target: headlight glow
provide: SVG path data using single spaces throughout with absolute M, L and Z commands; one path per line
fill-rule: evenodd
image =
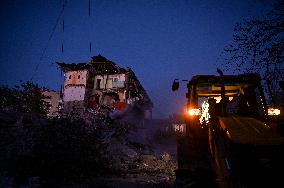
M 268 115 L 280 115 L 280 110 L 275 108 L 269 108 L 268 111 Z
M 200 110 L 198 109 L 188 109 L 188 115 L 192 116 L 196 116 L 200 115 Z

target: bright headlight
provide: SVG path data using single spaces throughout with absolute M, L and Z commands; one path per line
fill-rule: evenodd
M 280 115 L 280 110 L 275 108 L 269 108 L 268 111 L 268 115 Z
M 196 116 L 200 115 L 200 110 L 198 109 L 188 109 L 188 115 L 192 116 Z

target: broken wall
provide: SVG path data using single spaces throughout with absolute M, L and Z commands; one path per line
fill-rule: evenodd
M 66 72 L 65 75 L 64 91 L 63 100 L 64 102 L 75 101 L 82 101 L 85 99 L 86 87 L 87 74 L 87 70 L 82 70 L 80 71 L 74 71 Z
M 94 88 L 97 89 L 109 89 L 124 88 L 125 86 L 125 74 L 115 74 L 113 75 L 96 75 L 94 79 Z
M 64 86 L 71 85 L 85 85 L 86 87 L 87 74 L 87 70 L 80 70 L 76 71 L 70 71 L 65 73 L 65 81 Z

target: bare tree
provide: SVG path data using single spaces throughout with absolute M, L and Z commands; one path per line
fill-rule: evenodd
M 256 72 L 260 74 L 263 78 L 267 80 L 271 83 L 271 87 L 274 88 L 275 84 L 280 80 L 284 80 L 284 51 L 283 53 L 284 45 L 284 0 L 278 0 L 273 6 L 271 11 L 266 14 L 263 18 L 255 18 L 251 20 L 245 20 L 242 22 L 236 24 L 234 31 L 233 40 L 231 44 L 225 48 L 226 54 L 229 54 L 229 58 L 226 59 L 226 68 L 232 68 L 238 72 Z

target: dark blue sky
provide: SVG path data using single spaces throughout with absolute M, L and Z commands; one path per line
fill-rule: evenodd
M 88 0 L 69 0 L 49 42 L 49 40 L 62 6 L 62 0 L 1 0 L 0 7 L 0 67 L 1 71 L 0 78 L 0 84 L 16 85 L 20 80 L 27 81 L 34 75 L 34 81 L 41 85 L 55 90 L 59 89 L 63 79 L 57 67 L 55 62 L 77 63 L 89 60 L 91 56 L 100 54 L 124 67 L 128 66 L 132 68 L 155 104 L 154 117 L 167 117 L 170 113 L 181 112 L 185 103 L 185 84 L 181 85 L 181 90 L 175 93 L 171 92 L 171 84 L 174 78 L 189 79 L 195 74 L 216 74 L 216 67 L 220 67 L 224 60 L 221 55 L 225 46 L 231 43 L 234 26 L 236 22 L 264 14 L 272 3 L 268 0 L 139 0 L 91 0 L 91 16 L 89 17 Z M 64 15 L 65 31 L 62 31 L 62 19 Z M 64 43 L 64 54 L 61 53 L 61 43 Z M 88 51 L 90 40 L 92 44 L 92 52 Z

